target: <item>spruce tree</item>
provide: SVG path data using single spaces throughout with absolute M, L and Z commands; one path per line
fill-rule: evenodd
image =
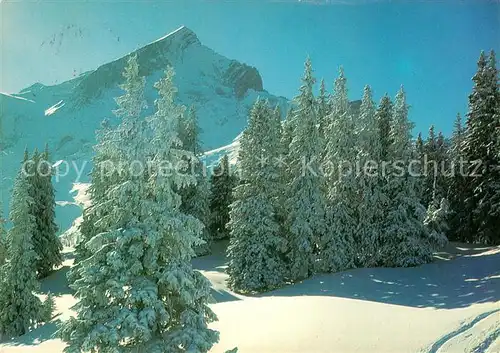
M 476 182 L 475 197 L 477 200 L 477 207 L 474 211 L 474 222 L 477 227 L 477 240 L 483 243 L 490 244 L 500 244 L 500 161 L 498 147 L 498 131 L 500 128 L 500 103 L 499 74 L 496 65 L 495 51 L 491 51 L 486 69 L 486 81 L 484 105 L 484 116 L 477 117 L 484 120 L 482 124 L 474 125 L 473 134 L 477 136 L 480 143 L 486 147 L 484 151 L 487 153 L 482 157 L 483 173 Z M 475 131 L 481 125 L 486 130 L 482 131 Z
M 357 161 L 360 165 L 361 171 L 356 177 L 356 191 L 352 194 L 353 198 L 351 202 L 357 209 L 357 222 L 355 235 L 357 259 L 360 266 L 370 267 L 375 265 L 379 256 L 378 250 L 385 223 L 385 215 L 388 208 L 389 200 L 386 194 L 384 177 L 379 170 L 382 151 L 382 146 L 379 134 L 374 104 L 370 87 L 365 86 L 357 129 Z
M 305 63 L 305 69 L 299 95 L 295 98 L 296 106 L 293 119 L 289 122 L 293 125 L 293 137 L 289 146 L 287 172 L 290 179 L 287 184 L 285 208 L 287 217 L 285 224 L 288 240 L 288 258 L 290 269 L 290 276 L 292 280 L 301 280 L 311 275 L 315 270 L 318 252 L 322 250 L 317 248 L 320 239 L 325 236 L 325 205 L 321 164 L 321 149 L 318 125 L 316 102 L 313 92 L 313 86 L 315 82 L 311 63 L 308 58 Z
M 386 216 L 386 226 L 381 239 L 380 260 L 381 265 L 393 267 L 403 267 L 414 266 L 429 262 L 432 258 L 432 249 L 428 235 L 423 223 L 426 211 L 419 201 L 415 186 L 415 179 L 408 173 L 407 169 L 412 156 L 412 149 L 411 132 L 413 125 L 408 118 L 408 107 L 404 90 L 401 88 L 396 96 L 394 105 L 390 136 L 391 142 L 389 150 L 389 156 L 392 163 L 388 171 L 388 196 L 390 200 L 389 209 Z
M 31 211 L 34 200 L 29 194 L 29 185 L 25 173 L 21 170 L 15 181 L 10 208 L 10 218 L 12 222 L 12 227 L 9 231 L 8 237 L 10 241 L 8 255 L 8 261 L 2 268 L 3 275 L 0 279 L 0 324 L 0 337 L 8 338 L 23 335 L 31 329 L 36 328 L 44 319 L 42 302 L 35 293 L 39 290 L 39 283 L 36 276 L 36 259 L 37 255 L 34 249 L 32 238 L 36 231 L 36 221 Z
M 415 176 L 416 185 L 416 191 L 418 196 L 422 203 L 423 203 L 424 194 L 426 181 L 424 164 L 426 163 L 425 152 L 425 147 L 421 132 L 419 133 L 415 142 L 415 146 L 414 159 L 416 163 L 411 169 Z
M 192 185 L 197 181 L 192 174 L 185 171 L 186 161 L 193 157 L 192 153 L 183 150 L 178 134 L 179 107 L 172 103 L 174 90 L 170 83 L 174 72 L 169 68 L 164 78 L 154 85 L 159 90 L 159 98 L 155 101 L 156 113 L 147 119 L 147 126 L 128 121 L 131 114 L 116 128 L 120 140 L 110 146 L 112 154 L 118 155 L 127 167 L 119 180 L 108 188 L 105 201 L 95 205 L 97 210 L 106 206 L 110 212 L 97 221 L 105 230 L 92 238 L 85 245 L 92 255 L 83 261 L 79 279 L 74 284 L 79 301 L 76 306 L 77 316 L 64 324 L 60 332 L 61 337 L 69 344 L 65 352 L 99 351 L 104 352 L 133 351 L 142 352 L 207 352 L 218 339 L 218 334 L 207 327 L 208 323 L 216 319 L 215 314 L 207 306 L 210 293 L 209 282 L 200 273 L 192 269 L 190 262 L 194 254 L 193 247 L 202 243 L 200 236 L 203 226 L 197 219 L 180 211 L 182 197 L 175 191 L 186 185 Z M 131 94 L 130 100 L 121 100 L 122 106 L 129 107 L 133 113 L 135 105 L 128 103 L 141 101 Z M 129 168 L 134 160 L 148 165 L 147 171 Z M 130 78 L 137 81 L 138 75 Z
M 328 116 L 331 112 L 332 107 L 331 106 L 331 100 L 326 88 L 325 82 L 322 78 L 320 85 L 319 95 L 317 98 L 317 108 L 318 112 L 317 112 L 320 135 L 321 138 L 324 142 L 325 136 L 325 130 L 327 129 L 328 121 Z
M 201 150 L 200 135 L 202 131 L 198 123 L 198 119 L 195 108 L 192 104 L 187 112 L 187 113 L 182 116 L 180 121 L 179 132 L 179 136 L 183 144 L 184 149 L 191 152 L 197 156 L 202 152 Z
M 107 214 L 107 210 L 104 208 L 97 212 L 94 206 L 104 201 L 107 192 L 112 180 L 114 180 L 118 177 L 118 173 L 113 170 L 117 164 L 110 155 L 108 146 L 112 138 L 112 132 L 109 125 L 104 121 L 96 133 L 96 145 L 94 145 L 94 155 L 92 158 L 93 167 L 90 173 L 91 183 L 87 191 L 90 198 L 90 204 L 83 210 L 82 221 L 79 227 L 79 237 L 76 239 L 74 264 L 67 275 L 69 283 L 74 283 L 79 277 L 79 269 L 84 259 L 91 255 L 85 246 L 86 242 L 103 230 L 96 222 Z
M 332 112 L 328 117 L 328 123 L 326 131 L 326 148 L 324 161 L 326 176 L 326 199 L 328 207 L 326 213 L 327 227 L 328 231 L 318 232 L 322 236 L 319 241 L 320 255 L 319 264 L 322 271 L 334 272 L 346 269 L 354 266 L 355 252 L 355 246 L 354 237 L 356 233 L 358 222 L 358 212 L 359 202 L 356 196 L 357 189 L 356 180 L 355 161 L 357 157 L 354 116 L 350 115 L 347 82 L 342 68 L 340 68 L 338 77 L 335 81 L 332 99 Z M 364 114 L 361 119 L 370 119 L 365 115 L 370 114 L 367 101 L 365 101 Z
M 230 219 L 229 216 L 229 212 L 230 206 L 233 201 L 232 189 L 236 186 L 235 179 L 230 170 L 229 160 L 227 155 L 224 155 L 214 169 L 211 176 L 210 209 L 210 215 L 209 228 L 212 239 L 223 239 L 229 237 L 229 230 L 227 226 Z
M 446 197 L 448 187 L 448 183 L 447 176 L 450 163 L 448 156 L 449 152 L 448 151 L 450 147 L 448 142 L 441 131 L 438 134 L 436 141 L 437 148 L 436 151 L 436 159 L 438 167 L 438 171 L 436 177 L 436 184 L 434 192 L 435 196 L 439 200 Z
M 498 82 L 498 72 L 496 65 L 495 52 L 491 52 L 489 59 L 483 51 L 478 62 L 478 69 L 473 78 L 474 84 L 473 90 L 469 98 L 469 109 L 467 115 L 467 132 L 465 136 L 463 149 L 465 158 L 471 163 L 469 170 L 469 176 L 468 180 L 469 190 L 466 194 L 465 208 L 464 212 L 470 216 L 462 220 L 459 230 L 465 240 L 478 242 L 495 243 L 500 241 L 498 234 L 500 211 L 498 205 L 500 201 L 500 172 L 497 167 L 499 163 L 496 143 L 499 115 L 500 96 Z M 481 161 L 481 167 L 479 171 L 476 170 L 476 164 L 471 161 Z
M 202 163 L 199 158 L 201 151 L 201 145 L 199 139 L 200 130 L 196 113 L 194 106 L 191 106 L 188 112 L 180 115 L 179 126 L 179 137 L 182 143 L 183 149 L 192 153 L 193 157 L 188 163 L 190 172 L 196 177 L 196 185 L 186 186 L 179 190 L 182 200 L 181 212 L 192 215 L 201 221 L 205 225 L 202 235 L 202 239 L 206 242 L 195 249 L 197 256 L 207 255 L 210 251 L 210 233 L 208 229 L 208 224 L 210 215 L 209 204 L 209 184 L 204 171 Z M 170 77 L 169 84 L 173 86 L 173 78 Z
M 424 144 L 424 153 L 425 151 L 424 159 L 425 163 L 424 170 L 425 173 L 423 187 L 422 203 L 424 207 L 428 206 L 431 202 L 433 198 L 434 186 L 434 182 L 437 176 L 438 167 L 437 154 L 437 142 L 434 125 L 431 125 L 429 129 L 428 136 Z
M 124 83 L 119 86 L 125 92 L 122 96 L 115 98 L 118 108 L 112 112 L 122 123 L 120 129 L 112 129 L 107 120 L 104 120 L 96 134 L 97 143 L 94 147 L 93 166 L 90 176 L 92 183 L 88 191 L 92 203 L 83 212 L 83 220 L 80 226 L 80 237 L 75 247 L 75 258 L 74 265 L 68 273 L 68 282 L 73 283 L 80 278 L 79 272 L 85 259 L 92 254 L 84 245 L 96 235 L 106 230 L 104 220 L 111 217 L 109 209 L 106 205 L 107 193 L 110 187 L 123 181 L 124 172 L 120 154 L 115 142 L 130 138 L 137 130 L 142 112 L 147 106 L 144 96 L 145 77 L 139 77 L 139 68 L 136 56 L 130 56 L 127 61 L 127 65 L 123 71 Z
M 393 105 L 390 97 L 386 93 L 381 99 L 377 109 L 376 114 L 381 145 L 381 160 L 384 161 L 388 160 L 389 149 L 391 144 L 390 132 L 391 126 L 391 121 L 393 114 Z
M 239 292 L 259 292 L 275 288 L 285 283 L 286 273 L 286 265 L 284 261 L 284 254 L 286 243 L 280 232 L 280 226 L 277 220 L 274 197 L 276 188 L 280 186 L 279 171 L 274 161 L 279 147 L 279 137 L 272 111 L 265 101 L 258 99 L 251 110 L 248 125 L 244 131 L 240 140 L 240 148 L 238 156 L 241 179 L 240 184 L 235 187 L 233 195 L 234 201 L 231 205 L 229 226 L 230 232 L 230 242 L 227 249 L 228 263 L 229 284 L 232 289 Z
M 432 202 L 429 204 L 424 222 L 430 241 L 432 251 L 436 251 L 445 246 L 448 240 L 446 235 L 449 230 L 449 227 L 447 221 L 449 217 L 449 202 L 444 198 L 439 199 L 436 189 L 437 179 L 436 180 L 434 189 Z
M 2 216 L 1 218 L 1 211 L 0 214 L 0 267 L 4 264 L 7 257 L 7 246 L 6 233 L 4 225 L 4 220 Z M 2 205 L 0 202 L 0 210 L 2 209 Z
M 34 248 L 38 258 L 36 264 L 39 277 L 45 277 L 56 267 L 62 264 L 62 245 L 57 234 L 58 228 L 55 222 L 55 194 L 52 182 L 52 177 L 53 173 L 49 154 L 48 147 L 46 144 L 44 152 L 39 154 L 35 151 L 33 158 L 35 169 L 34 176 L 29 179 L 33 182 L 30 186 L 31 194 L 34 200 L 32 211 L 37 225 L 33 240 L 34 244 Z
M 463 227 L 463 220 L 469 218 L 469 215 L 465 214 L 466 210 L 466 196 L 471 191 L 467 183 L 467 179 L 465 173 L 468 171 L 464 165 L 465 157 L 464 159 L 463 146 L 465 135 L 465 130 L 462 123 L 461 115 L 457 114 L 454 124 L 454 128 L 451 140 L 451 146 L 449 150 L 450 170 L 450 175 L 448 183 L 447 198 L 449 202 L 450 209 L 448 213 L 448 224 L 450 229 L 448 233 L 450 240 L 461 241 L 465 240 L 463 231 L 466 227 Z
M 49 322 L 52 318 L 56 307 L 55 300 L 53 294 L 49 292 L 42 306 L 42 315 L 41 313 L 44 322 Z

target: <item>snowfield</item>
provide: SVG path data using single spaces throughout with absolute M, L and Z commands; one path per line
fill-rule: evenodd
M 193 259 L 193 266 L 202 272 L 212 283 L 214 303 L 212 307 L 220 320 L 211 326 L 220 331 L 220 341 L 210 352 L 219 353 L 237 347 L 241 353 L 367 353 L 460 353 L 464 352 L 485 353 L 500 353 L 500 247 L 476 247 L 451 244 L 437 255 L 434 263 L 415 268 L 381 268 L 359 269 L 333 274 L 316 276 L 299 283 L 254 297 L 244 296 L 232 292 L 226 287 L 225 260 L 224 254 L 226 241 L 213 244 L 213 255 Z M 71 307 L 76 302 L 67 285 L 65 276 L 73 261 L 72 248 L 65 248 L 66 260 L 61 268 L 42 282 L 42 292 L 52 292 L 56 297 L 57 310 L 53 321 L 13 341 L 0 345 L 0 352 L 61 353 L 65 344 L 54 336 L 58 322 L 66 320 L 72 314 Z

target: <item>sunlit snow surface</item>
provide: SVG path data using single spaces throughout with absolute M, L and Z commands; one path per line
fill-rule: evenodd
M 54 114 L 58 109 L 62 108 L 65 104 L 61 99 L 59 102 L 54 105 L 50 107 L 45 110 L 45 116 L 48 116 Z
M 254 297 L 244 296 L 231 292 L 227 287 L 225 269 L 227 264 L 224 253 L 227 242 L 214 243 L 212 255 L 194 259 L 192 265 L 211 281 L 214 303 L 210 305 L 220 320 L 211 326 L 220 331 L 220 341 L 210 352 L 220 353 L 238 346 L 240 353 L 445 353 L 473 352 L 478 353 L 498 353 L 500 346 L 500 282 L 499 277 L 500 247 L 480 248 L 450 245 L 440 253 L 435 263 L 415 268 L 377 268 L 352 270 L 335 274 L 315 276 L 300 283 Z M 67 248 L 63 267 L 42 282 L 42 293 L 52 292 L 56 297 L 57 316 L 49 323 L 0 347 L 1 353 L 62 353 L 65 344 L 54 336 L 58 323 L 67 320 L 73 313 L 70 308 L 76 301 L 67 285 L 65 276 L 73 260 L 72 250 Z M 78 185 L 79 193 L 84 186 Z

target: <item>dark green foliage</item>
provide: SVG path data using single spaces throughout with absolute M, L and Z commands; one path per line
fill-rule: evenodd
M 500 243 L 500 181 L 500 163 L 498 147 L 498 132 L 500 117 L 500 97 L 495 55 L 493 50 L 488 58 L 483 51 L 479 58 L 477 71 L 473 78 L 474 84 L 473 90 L 469 97 L 469 107 L 467 115 L 467 130 L 463 144 L 463 155 L 469 162 L 469 166 L 465 193 L 465 201 L 462 209 L 465 216 L 460 222 L 456 230 L 459 237 L 464 241 L 481 242 L 495 244 Z M 477 170 L 477 164 L 472 161 L 481 161 L 481 168 Z
M 55 303 L 54 296 L 49 292 L 46 299 L 43 304 L 42 309 L 42 317 L 44 322 L 47 322 L 51 320 L 53 316 L 55 309 Z
M 29 193 L 33 200 L 31 212 L 36 222 L 36 227 L 33 236 L 33 241 L 34 249 L 37 255 L 36 267 L 39 277 L 45 277 L 56 267 L 62 263 L 62 257 L 61 255 L 62 245 L 57 235 L 58 228 L 55 222 L 55 200 L 54 189 L 52 183 L 52 172 L 49 157 L 48 146 L 41 154 L 36 150 L 26 166 L 28 174 Z
M 20 171 L 15 181 L 10 208 L 10 218 L 12 222 L 8 237 L 9 241 L 8 262 L 1 268 L 2 274 L 0 278 L 0 337 L 13 337 L 23 335 L 43 321 L 42 303 L 35 293 L 39 288 L 39 283 L 36 277 L 36 269 L 35 262 L 37 257 L 32 240 L 36 230 L 36 221 L 30 210 L 34 202 L 33 198 L 28 193 L 29 186 L 27 178 L 24 172 Z
M 203 232 L 201 237 L 206 243 L 195 247 L 196 255 L 201 256 L 210 253 L 210 233 L 208 227 L 210 214 L 209 205 L 209 188 L 208 181 L 205 176 L 205 172 L 203 164 L 198 158 L 201 152 L 201 146 L 199 138 L 201 131 L 198 124 L 198 120 L 194 106 L 191 106 L 187 112 L 181 115 L 179 122 L 179 129 L 178 134 L 184 150 L 191 152 L 196 157 L 188 161 L 188 172 L 194 174 L 196 178 L 196 185 L 190 185 L 179 190 L 182 199 L 181 210 L 182 212 L 193 216 L 202 222 L 204 226 Z
M 230 217 L 229 216 L 229 207 L 233 200 L 232 190 L 236 185 L 236 177 L 231 172 L 227 155 L 224 155 L 217 166 L 215 167 L 211 176 L 210 205 L 209 204 L 210 212 L 209 231 L 213 239 L 223 239 L 229 237 L 229 230 L 227 227 Z
M 182 143 L 184 149 L 191 152 L 196 156 L 200 154 L 201 150 L 201 144 L 199 138 L 202 131 L 199 126 L 195 108 L 194 106 L 191 106 L 186 114 L 183 115 L 179 122 L 179 138 L 181 139 Z
M 392 116 L 393 105 L 390 98 L 387 94 L 382 97 L 376 112 L 376 117 L 378 122 L 378 126 L 381 142 L 381 160 L 385 161 L 388 158 L 389 148 L 391 144 L 390 131 Z

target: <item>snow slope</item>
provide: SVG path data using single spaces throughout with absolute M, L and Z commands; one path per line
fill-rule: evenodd
M 358 269 L 330 275 L 315 276 L 300 283 L 258 296 L 249 297 L 230 292 L 225 283 L 227 276 L 224 271 L 226 264 L 224 253 L 226 242 L 215 243 L 212 255 L 194 259 L 192 264 L 212 282 L 214 302 L 212 307 L 220 320 L 212 325 L 220 331 L 221 339 L 211 352 L 220 353 L 237 346 L 240 353 L 427 353 L 499 353 L 500 342 L 500 247 L 488 248 L 474 248 L 451 245 L 440 254 L 435 263 L 415 268 L 388 268 Z M 75 302 L 65 281 L 65 275 L 72 261 L 70 252 L 66 252 L 67 260 L 62 268 L 43 282 L 42 291 L 55 293 L 59 315 L 50 323 L 14 341 L 0 345 L 0 352 L 60 353 L 64 347 L 63 342 L 53 336 L 58 321 L 65 320 L 72 314 L 70 308 Z
M 245 127 L 249 109 L 258 96 L 268 99 L 272 105 L 279 104 L 285 111 L 287 103 L 286 98 L 273 96 L 264 90 L 262 79 L 257 69 L 222 56 L 201 43 L 195 33 L 184 26 L 175 31 L 127 55 L 68 81 L 52 86 L 47 86 L 37 83 L 16 94 L 9 95 L 0 93 L 0 159 L 0 191 L 2 196 L 4 212 L 6 212 L 13 178 L 18 169 L 25 146 L 31 151 L 35 148 L 43 149 L 46 142 L 53 153 L 53 161 L 61 160 L 58 166 L 59 174 L 68 174 L 56 180 L 57 200 L 71 202 L 57 208 L 56 212 L 60 228 L 66 230 L 81 211 L 72 203 L 71 190 L 74 182 L 86 182 L 91 165 L 92 146 L 95 141 L 95 131 L 105 117 L 113 120 L 112 110 L 116 107 L 114 99 L 122 93 L 118 86 L 122 81 L 122 72 L 129 55 L 137 54 L 141 72 L 146 78 L 146 97 L 149 107 L 145 114 L 152 113 L 157 92 L 152 86 L 161 76 L 168 65 L 173 66 L 176 72 L 175 83 L 179 90 L 178 101 L 186 105 L 194 104 L 198 112 L 203 147 L 208 150 L 229 144 Z

